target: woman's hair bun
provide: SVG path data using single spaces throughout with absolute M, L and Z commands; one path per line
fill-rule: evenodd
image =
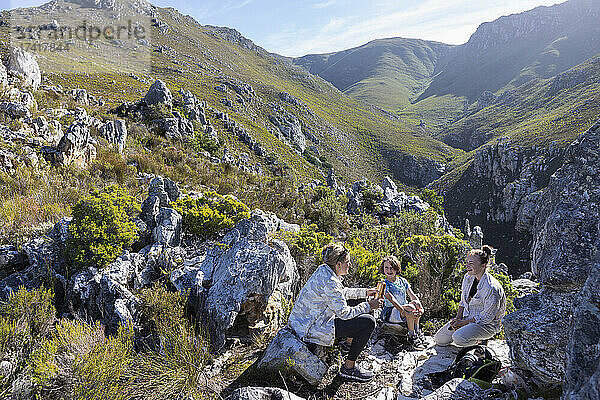
M 486 245 L 482 246 L 481 250 L 489 256 L 491 256 L 493 254 L 493 250 L 489 245 Z

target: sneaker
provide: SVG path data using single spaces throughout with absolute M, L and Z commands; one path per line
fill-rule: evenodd
M 427 338 L 426 340 L 425 336 L 421 330 L 420 330 L 416 332 L 418 337 L 420 341 L 426 344 L 427 342 Z
M 374 374 L 370 371 L 364 370 L 357 365 L 351 369 L 347 369 L 343 363 L 340 368 L 339 375 L 344 378 L 350 380 L 362 382 L 368 382 L 373 378 Z
M 409 333 L 408 338 L 408 342 L 411 346 L 413 350 L 417 350 L 417 351 L 426 349 L 427 347 L 424 341 L 421 340 L 417 334 L 411 335 Z
M 346 340 L 342 340 L 344 341 L 340 342 L 339 346 L 341 354 L 344 355 L 344 356 L 349 354 L 351 346 Z

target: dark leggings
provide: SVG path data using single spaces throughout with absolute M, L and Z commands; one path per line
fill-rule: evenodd
M 364 314 L 348 320 L 343 320 L 336 317 L 334 321 L 335 327 L 335 334 L 336 338 L 345 337 L 349 337 L 353 338 L 352 344 L 347 359 L 351 361 L 355 361 L 360 353 L 366 345 L 376 325 L 376 320 L 371 314 Z

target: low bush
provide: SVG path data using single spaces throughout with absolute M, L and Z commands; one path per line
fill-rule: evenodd
M 138 294 L 142 304 L 141 311 L 153 336 L 157 338 L 157 343 L 138 355 L 127 372 L 130 377 L 136 381 L 136 385 L 130 386 L 134 398 L 159 399 L 178 399 L 185 397 L 203 398 L 206 383 L 202 374 L 203 368 L 211 359 L 208 341 L 203 333 L 195 330 L 191 324 L 185 317 L 186 296 L 176 292 L 170 292 L 161 284 L 143 290 Z
M 223 229 L 231 229 L 240 219 L 250 218 L 250 210 L 247 206 L 230 195 L 223 196 L 213 192 L 205 192 L 202 197 L 195 198 L 187 197 L 180 199 L 172 204 L 173 208 L 182 214 L 184 228 L 190 232 L 197 235 L 208 237 Z
M 456 288 L 460 294 L 460 284 L 462 277 L 458 270 L 462 264 L 469 248 L 468 243 L 448 235 L 439 236 L 433 235 L 428 236 L 417 235 L 406 238 L 400 248 L 402 268 L 414 291 L 418 293 L 426 311 L 437 317 L 444 318 L 452 316 L 450 312 L 454 306 Z M 411 272 L 408 275 L 405 271 Z
M 348 248 L 351 258 L 352 265 L 347 276 L 344 279 L 345 284 L 349 286 L 372 287 L 383 278 L 379 272 L 379 268 L 382 258 L 381 253 L 368 250 L 362 246 L 357 244 L 346 243 L 346 247 Z
M 101 191 L 96 190 L 73 206 L 73 218 L 68 228 L 69 234 L 67 241 L 67 252 L 70 258 L 77 267 L 92 266 L 103 268 L 111 262 L 138 239 L 138 233 L 137 228 L 132 218 L 140 212 L 140 206 L 134 197 L 130 196 L 119 186 L 113 185 Z
M 329 234 L 335 235 L 348 228 L 346 218 L 347 197 L 343 196 L 337 197 L 331 188 L 323 186 L 318 186 L 310 196 L 310 200 L 304 205 L 304 214 L 309 223 L 317 225 L 318 229 Z
M 443 206 L 444 200 L 443 196 L 438 194 L 432 189 L 425 189 L 420 193 L 420 198 L 428 203 L 436 213 L 443 216 L 444 214 L 444 210 Z

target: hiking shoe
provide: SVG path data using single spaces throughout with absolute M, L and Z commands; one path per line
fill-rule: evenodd
M 357 365 L 351 369 L 347 369 L 343 363 L 340 368 L 339 375 L 344 378 L 350 380 L 362 382 L 367 382 L 371 380 L 374 375 L 371 371 L 365 370 L 361 368 Z
M 416 335 L 410 336 L 412 335 L 408 335 L 408 342 L 412 348 L 414 350 L 418 351 L 423 350 L 427 348 L 426 343 L 419 338 L 419 336 L 415 334 Z
M 416 332 L 419 339 L 419 340 L 425 344 L 427 344 L 427 338 L 426 340 L 425 336 L 421 330 L 420 330 Z
M 341 354 L 345 356 L 349 354 L 351 346 L 346 340 L 342 340 L 344 341 L 340 342 L 339 346 Z

